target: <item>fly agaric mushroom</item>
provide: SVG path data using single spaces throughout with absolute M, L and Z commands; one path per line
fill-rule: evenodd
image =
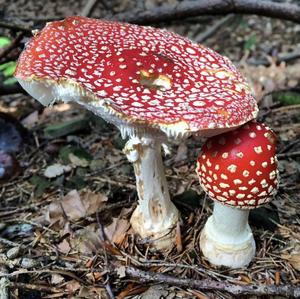
M 235 128 L 256 117 L 258 108 L 246 82 L 227 58 L 223 57 L 211 50 L 165 30 L 81 17 L 70 17 L 64 20 L 48 23 L 45 28 L 33 37 L 20 57 L 15 75 L 25 90 L 43 104 L 48 106 L 56 100 L 75 101 L 118 127 L 123 137 L 130 138 L 124 150 L 129 160 L 133 163 L 137 180 L 137 188 L 139 199 L 139 204 L 131 219 L 132 228 L 143 238 L 148 238 L 156 248 L 168 248 L 173 244 L 175 227 L 179 218 L 178 211 L 170 200 L 161 155 L 161 145 L 167 137 L 182 138 L 187 137 L 194 133 L 210 136 Z
M 276 153 L 276 137 L 269 127 L 253 121 L 233 131 L 216 136 L 207 140 L 198 159 L 197 170 L 201 186 L 211 199 L 215 200 L 213 214 L 206 223 L 200 237 L 200 247 L 205 257 L 213 264 L 236 268 L 248 265 L 255 254 L 255 242 L 248 221 L 249 210 L 271 201 L 277 191 L 278 181 L 278 175 Z

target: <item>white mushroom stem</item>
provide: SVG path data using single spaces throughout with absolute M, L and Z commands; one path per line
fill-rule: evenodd
M 179 219 L 179 214 L 176 208 L 170 199 L 169 193 L 162 160 L 161 151 L 161 142 L 157 139 L 146 137 L 142 138 L 132 137 L 127 143 L 124 149 L 129 161 L 133 163 L 136 179 L 137 190 L 139 199 L 138 205 L 131 218 L 131 224 L 135 232 L 139 234 L 141 238 L 148 240 L 153 248 L 160 249 L 166 249 L 173 246 L 175 237 L 175 229 Z
M 206 223 L 204 228 L 201 233 L 200 240 L 200 247 L 205 257 L 213 264 L 227 266 L 233 268 L 239 268 L 248 265 L 251 261 L 255 254 L 255 243 L 251 229 L 248 223 L 249 210 L 245 210 L 229 207 L 217 202 L 215 202 L 212 216 L 210 216 Z

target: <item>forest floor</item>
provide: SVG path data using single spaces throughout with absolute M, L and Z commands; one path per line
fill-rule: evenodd
M 9 278 L 11 298 L 169 298 L 237 298 L 224 290 L 210 289 L 203 291 L 175 284 L 143 282 L 143 279 L 126 277 L 125 267 L 131 266 L 141 270 L 171 275 L 178 278 L 205 279 L 241 286 L 254 285 L 279 286 L 300 284 L 300 77 L 300 25 L 289 22 L 262 17 L 234 15 L 226 18 L 209 16 L 173 21 L 167 24 L 154 24 L 173 31 L 199 42 L 230 58 L 249 81 L 256 95 L 260 109 L 258 119 L 271 127 L 278 136 L 278 153 L 280 177 L 280 188 L 273 202 L 263 207 L 251 211 L 249 220 L 256 241 L 257 251 L 253 262 L 246 268 L 232 270 L 213 266 L 202 255 L 199 248 L 199 234 L 212 210 L 212 203 L 200 188 L 195 171 L 195 162 L 203 141 L 196 136 L 183 141 L 168 141 L 172 153 L 164 157 L 168 182 L 173 202 L 181 212 L 182 221 L 180 238 L 169 252 L 150 252 L 147 240 L 140 240 L 131 230 L 129 219 L 137 203 L 137 199 L 133 169 L 122 151 L 125 142 L 116 128 L 104 122 L 78 106 L 70 104 L 58 104 L 50 108 L 45 108 L 29 96 L 21 93 L 0 96 L 0 112 L 9 113 L 18 119 L 27 130 L 24 145 L 16 157 L 20 165 L 19 175 L 0 185 L 0 276 Z M 84 6 L 84 1 L 52 2 L 18 0 L 12 3 L 4 2 L 3 15 L 15 20 L 42 22 L 46 20 L 80 13 Z M 91 17 L 101 17 L 132 9 L 137 4 L 132 1 L 98 1 L 91 13 Z M 204 39 L 203 34 L 221 18 L 226 24 Z M 0 35 L 14 39 L 18 34 L 13 30 L 0 28 Z M 8 55 L 8 59 L 16 59 L 22 49 L 22 43 Z M 54 164 L 62 173 L 50 178 L 49 172 Z M 149 10 L 161 1 L 142 1 Z M 257 298 L 249 294 L 244 298 Z

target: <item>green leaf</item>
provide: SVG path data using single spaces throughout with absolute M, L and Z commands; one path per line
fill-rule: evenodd
M 275 101 L 279 101 L 282 105 L 295 105 L 300 104 L 300 93 L 292 92 L 286 91 L 288 92 L 278 92 L 273 94 L 273 98 Z
M 3 73 L 5 77 L 9 77 L 13 76 L 14 73 L 16 68 L 16 62 L 14 61 L 10 61 L 12 62 L 9 62 L 7 67 L 3 70 Z
M 65 136 L 71 134 L 73 134 L 81 130 L 85 130 L 85 129 L 89 128 L 89 122 L 88 118 L 84 117 L 86 118 L 79 118 L 70 120 L 62 123 L 50 125 L 45 128 L 44 131 L 45 137 L 49 139 L 57 138 Z
M 245 41 L 244 46 L 244 50 L 250 50 L 256 45 L 257 41 L 257 39 L 255 35 L 251 36 Z
M 35 186 L 35 190 L 34 193 L 36 197 L 40 197 L 45 191 L 45 190 L 51 186 L 51 183 L 47 180 L 42 177 L 34 175 L 34 176 L 30 178 L 29 182 Z
M 16 83 L 17 83 L 17 79 L 13 77 L 9 77 L 11 78 L 8 78 L 3 81 L 3 85 L 12 85 Z
M 59 152 L 59 156 L 61 160 L 62 160 L 64 164 L 72 164 L 73 166 L 80 167 L 87 167 L 93 159 L 91 155 L 83 149 L 79 147 L 71 146 L 66 146 L 62 148 L 61 148 Z
M 10 43 L 11 45 L 11 40 L 9 38 L 5 37 L 0 37 L 0 47 L 4 47 L 9 45 Z

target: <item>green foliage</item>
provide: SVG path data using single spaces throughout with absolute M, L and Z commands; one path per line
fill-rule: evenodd
M 292 92 L 280 92 L 273 94 L 273 96 L 274 100 L 279 102 L 283 105 L 293 105 L 300 104 L 300 93 Z
M 45 128 L 44 131 L 45 137 L 50 139 L 57 138 L 65 136 L 76 133 L 77 132 L 89 128 L 89 122 L 87 117 L 83 117 L 85 118 L 80 118 L 69 120 L 71 121 L 66 121 L 62 123 L 50 125 Z
M 51 186 L 51 183 L 46 179 L 42 177 L 35 175 L 34 176 L 30 178 L 30 183 L 34 185 L 35 187 L 34 193 L 36 197 L 43 195 L 44 191 Z
M 93 159 L 91 155 L 83 149 L 79 147 L 71 146 L 68 145 L 60 149 L 59 153 L 59 157 L 63 162 L 65 164 L 72 164 L 73 166 L 86 167 L 89 165 L 92 160 Z
M 254 48 L 257 42 L 257 39 L 255 35 L 251 36 L 245 41 L 244 46 L 244 50 L 250 50 Z
M 7 46 L 11 44 L 11 40 L 9 38 L 1 36 L 0 39 L 0 48 Z

